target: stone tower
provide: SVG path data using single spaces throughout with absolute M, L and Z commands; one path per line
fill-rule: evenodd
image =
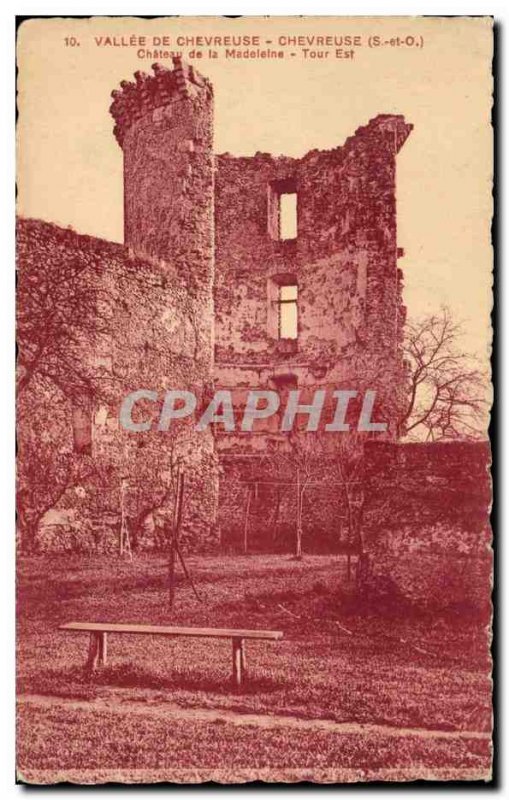
M 204 279 L 210 273 L 213 253 L 213 182 L 214 158 L 212 146 L 213 128 L 213 92 L 211 83 L 175 57 L 173 71 L 158 64 L 153 65 L 154 77 L 139 71 L 135 73 L 136 82 L 121 81 L 121 90 L 112 92 L 114 102 L 109 109 L 116 122 L 114 133 L 124 153 L 124 242 L 139 255 L 160 258 L 185 269 L 187 275 L 197 269 Z M 188 263 L 191 254 L 194 263 Z
M 128 306 L 130 321 L 122 322 L 121 329 L 133 328 L 132 340 L 140 339 L 141 350 L 130 342 L 131 360 L 137 360 L 136 384 L 131 389 L 148 386 L 156 391 L 160 400 L 167 390 L 186 390 L 194 393 L 197 403 L 195 414 L 181 421 L 175 421 L 166 429 L 158 429 L 156 421 L 145 435 L 126 435 L 129 456 L 126 467 L 131 470 L 136 458 L 130 451 L 145 439 L 138 471 L 142 472 L 153 453 L 155 469 L 167 473 L 169 460 L 177 461 L 185 474 L 186 494 L 182 534 L 184 543 L 200 550 L 214 543 L 214 523 L 217 488 L 212 430 L 195 431 L 194 423 L 210 393 L 213 377 L 214 192 L 213 115 L 213 91 L 210 83 L 192 68 L 174 58 L 172 70 L 153 64 L 153 75 L 136 72 L 134 82 L 121 81 L 121 89 L 112 92 L 113 100 L 110 111 L 115 121 L 114 134 L 123 151 L 124 169 L 124 241 L 130 257 L 130 272 L 158 287 L 157 301 L 148 290 L 136 298 L 124 296 L 123 303 Z M 155 419 L 161 406 L 150 405 Z
M 214 165 L 213 142 L 213 90 L 209 81 L 179 59 L 173 58 L 173 71 L 154 63 L 153 76 L 137 71 L 134 82 L 121 81 L 121 89 L 112 92 L 113 101 L 110 111 L 116 122 L 114 133 L 123 151 L 124 163 L 124 242 L 135 255 L 167 265 L 170 279 L 177 284 L 183 285 L 194 299 L 200 325 L 200 360 L 212 369 L 212 293 L 214 266 Z

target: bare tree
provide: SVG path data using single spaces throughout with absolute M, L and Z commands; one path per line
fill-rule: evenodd
M 477 439 L 485 435 L 488 404 L 486 375 L 478 367 L 474 356 L 464 351 L 461 346 L 462 325 L 453 321 L 450 310 L 444 307 L 441 312 L 407 324 L 404 345 L 404 356 L 408 367 L 409 389 L 408 400 L 401 422 L 402 428 L 408 437 L 415 440 L 436 441 L 442 439 Z
M 124 454 L 124 476 L 127 481 L 125 501 L 128 524 L 134 548 L 136 550 L 145 525 L 150 521 L 155 525 L 160 514 L 167 522 L 171 517 L 175 497 L 177 474 L 182 465 L 182 461 L 178 447 L 185 438 L 180 428 L 180 438 L 175 435 L 165 437 L 165 447 L 161 448 L 158 442 L 147 436 L 141 449 L 137 444 L 142 441 L 134 442 Z
M 100 356 L 113 359 L 121 348 L 117 346 L 123 335 L 121 319 L 130 312 L 120 289 L 116 295 L 111 280 L 104 280 L 104 260 L 82 236 L 76 246 L 72 247 L 74 234 L 35 222 L 26 221 L 19 229 L 18 243 L 17 368 L 18 445 L 18 515 L 22 546 L 34 548 L 38 527 L 46 512 L 58 505 L 66 505 L 68 492 L 86 482 L 99 485 L 90 494 L 87 512 L 90 519 L 118 513 L 120 508 L 120 487 L 125 481 L 125 517 L 135 547 L 147 525 L 155 519 L 156 535 L 165 527 L 156 523 L 170 517 L 175 477 L 182 454 L 177 453 L 179 446 L 189 453 L 193 445 L 185 426 L 166 434 L 163 443 L 149 434 L 133 437 L 120 430 L 107 454 L 94 460 L 92 439 L 98 438 L 95 453 L 101 453 L 100 436 L 92 437 L 95 411 L 110 411 L 129 384 L 130 374 L 120 358 L 111 370 Z M 146 328 L 150 330 L 160 314 L 155 307 Z M 202 518 L 193 510 L 195 524 L 205 524 L 206 508 Z M 199 331 L 195 328 L 196 351 Z
M 294 494 L 295 500 L 289 504 L 295 507 L 295 558 L 301 560 L 303 556 L 302 542 L 303 534 L 303 519 L 304 497 L 311 480 L 315 477 L 320 469 L 320 459 L 318 450 L 312 436 L 302 434 L 294 436 L 290 434 L 287 441 L 287 448 L 271 454 L 270 459 L 270 470 L 268 474 L 273 474 L 286 483 L 286 489 L 289 494 Z M 280 502 L 279 492 L 276 497 L 277 508 Z
M 264 475 L 278 486 L 275 499 L 277 514 L 283 497 L 287 508 L 294 510 L 293 518 L 295 527 L 295 558 L 300 560 L 303 556 L 303 535 L 307 525 L 306 510 L 311 507 L 315 509 L 312 516 L 316 520 L 316 503 L 321 504 L 324 523 L 328 527 L 335 527 L 339 537 L 342 527 L 339 517 L 341 511 L 345 514 L 348 545 L 357 550 L 362 549 L 361 542 L 362 533 L 360 524 L 362 505 L 363 436 L 353 431 L 347 435 L 341 434 L 335 436 L 321 432 L 301 432 L 289 435 L 284 448 L 268 453 L 263 462 Z M 274 524 L 276 513 L 272 514 L 270 526 Z
M 23 239 L 21 236 L 18 251 L 17 322 L 17 393 L 19 397 L 37 376 L 39 388 L 57 386 L 66 397 L 92 396 L 97 390 L 89 365 L 84 357 L 84 344 L 89 348 L 106 329 L 106 321 L 103 312 L 107 298 L 101 296 L 100 281 L 100 265 L 93 253 L 78 254 L 71 258 L 63 251 L 59 258 L 58 251 L 50 259 L 34 259 L 24 252 Z
M 106 298 L 100 278 L 102 266 L 93 251 L 73 252 L 54 244 L 46 229 L 35 223 L 29 223 L 19 229 L 17 259 L 17 369 L 16 382 L 18 426 L 17 493 L 18 528 L 22 546 L 32 550 L 35 546 L 38 526 L 47 511 L 55 507 L 69 490 L 97 475 L 97 466 L 88 452 L 77 453 L 73 443 L 72 418 L 75 411 L 85 409 L 91 414 L 93 407 L 108 389 L 113 377 L 99 374 L 91 359 L 99 338 L 107 332 Z M 33 255 L 33 238 L 38 244 Z

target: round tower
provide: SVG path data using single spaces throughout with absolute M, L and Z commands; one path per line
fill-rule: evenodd
M 169 70 L 156 63 L 152 67 L 154 75 L 135 72 L 135 82 L 122 81 L 120 90 L 112 92 L 113 102 L 109 110 L 116 122 L 114 133 L 123 151 L 124 159 L 124 242 L 136 255 L 161 260 L 171 265 L 184 280 L 189 291 L 211 290 L 213 275 L 214 166 L 213 143 L 213 90 L 209 81 L 179 59 L 173 58 L 174 70 Z
M 143 364 L 142 375 L 149 376 L 150 386 L 158 391 L 160 400 L 164 389 L 189 390 L 196 395 L 198 416 L 210 393 L 213 379 L 214 175 L 213 132 L 213 91 L 210 82 L 178 59 L 173 59 L 173 70 L 154 64 L 152 76 L 136 71 L 134 82 L 121 81 L 120 89 L 112 92 L 113 101 L 110 111 L 115 121 L 114 134 L 123 151 L 124 169 L 124 241 L 141 269 L 147 265 L 148 285 L 157 288 L 157 303 L 149 293 L 134 300 L 126 297 L 133 327 L 139 327 L 144 349 L 142 358 L 131 347 L 133 362 Z M 196 431 L 193 416 L 163 430 L 153 425 L 143 449 L 132 452 L 136 439 L 128 438 L 131 450 L 125 450 L 126 469 L 136 482 L 145 468 L 149 487 L 168 470 L 168 454 L 173 450 L 185 475 L 186 495 L 180 541 L 197 551 L 217 545 L 217 532 L 214 525 L 218 487 L 212 430 Z M 150 314 L 140 315 L 135 303 L 143 304 L 151 305 Z

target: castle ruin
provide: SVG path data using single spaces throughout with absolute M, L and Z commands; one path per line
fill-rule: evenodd
M 152 76 L 137 71 L 134 82 L 122 81 L 110 109 L 124 162 L 124 247 L 31 221 L 19 221 L 18 259 L 57 260 L 64 272 L 78 259 L 89 297 L 94 297 L 99 323 L 80 335 L 75 357 L 87 375 L 65 401 L 74 426 L 67 445 L 69 459 L 86 456 L 102 467 L 94 489 L 82 489 L 85 497 L 77 514 L 67 508 L 67 524 L 87 516 L 101 522 L 82 525 L 73 543 L 91 549 L 114 546 L 115 536 L 104 523 L 105 514 L 117 528 L 118 484 L 129 485 L 127 507 L 137 529 L 145 527 L 171 502 L 170 476 L 176 464 L 187 472 L 186 532 L 190 548 L 213 548 L 224 533 L 217 519 L 217 499 L 264 472 L 266 453 L 286 448 L 287 436 L 279 430 L 277 417 L 249 432 L 224 433 L 220 426 L 202 433 L 183 423 L 171 432 L 130 435 L 118 427 L 119 405 L 126 393 L 139 389 L 192 389 L 201 409 L 215 386 L 231 390 L 235 408 L 240 410 L 250 389 L 275 389 L 282 398 L 294 388 L 300 391 L 299 403 L 311 403 L 315 390 L 376 390 L 378 417 L 387 421 L 389 441 L 398 438 L 398 407 L 405 382 L 401 353 L 402 329 L 405 317 L 396 230 L 396 157 L 412 128 L 400 115 L 378 115 L 338 148 L 324 152 L 313 150 L 300 159 L 258 153 L 252 158 L 213 153 L 213 87 L 192 67 L 175 58 L 173 71 L 154 64 Z M 50 506 L 38 522 L 57 530 L 61 518 Z M 158 538 L 138 533 L 139 546 L 156 546 Z M 156 413 L 146 405 L 139 404 L 137 414 Z M 65 488 L 57 504 L 67 497 L 77 486 Z M 226 517 L 231 519 L 231 507 L 226 502 Z M 243 514 L 243 498 L 236 512 Z

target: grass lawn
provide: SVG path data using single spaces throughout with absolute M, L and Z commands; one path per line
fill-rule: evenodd
M 204 602 L 198 603 L 185 581 L 178 586 L 176 608 L 168 610 L 165 558 L 145 555 L 126 560 L 71 555 L 21 558 L 18 567 L 18 691 L 22 699 L 19 708 L 18 771 L 28 781 L 73 780 L 255 779 L 269 769 L 272 779 L 360 780 L 365 779 L 407 780 L 420 777 L 489 779 L 490 765 L 491 690 L 488 637 L 484 622 L 463 618 L 387 617 L 375 612 L 353 613 L 343 556 L 306 556 L 300 563 L 285 556 L 189 557 L 188 563 Z M 274 629 L 285 633 L 281 642 L 247 642 L 249 680 L 239 693 L 231 687 L 231 642 L 224 640 L 109 635 L 109 663 L 90 680 L 82 674 L 88 646 L 87 634 L 59 632 L 58 624 L 74 620 Z M 269 715 L 277 717 L 277 725 L 258 724 Z M 204 709 L 214 710 L 215 718 L 199 716 Z M 331 721 L 329 728 L 315 724 L 311 720 Z

